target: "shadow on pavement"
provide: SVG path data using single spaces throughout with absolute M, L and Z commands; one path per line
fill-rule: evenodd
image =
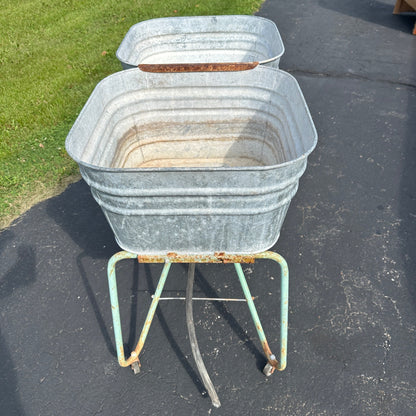
M 409 291 L 414 299 L 413 304 L 416 310 L 416 281 L 415 277 L 416 263 L 416 160 L 416 138 L 415 134 L 416 130 L 416 85 L 413 89 L 409 89 L 406 114 L 408 115 L 407 126 L 407 132 L 403 151 L 404 157 L 400 187 L 399 200 L 400 206 L 400 217 L 402 220 L 399 230 L 403 246 L 402 250 L 403 254 L 403 263 L 405 267 Z M 412 72 L 416 74 L 416 49 L 413 48 L 410 61 L 415 63 Z
M 83 253 L 77 256 L 76 260 L 81 279 L 88 297 L 89 301 L 91 305 L 98 325 L 105 343 L 110 354 L 116 357 L 117 355 L 112 339 L 112 338 L 103 318 L 99 304 L 96 298 L 92 287 L 89 280 L 88 275 L 83 265 L 83 260 L 88 256 Z
M 60 195 L 48 201 L 47 210 L 48 214 L 82 250 L 84 255 L 96 259 L 109 258 L 120 249 L 116 243 L 111 229 L 106 220 L 99 206 L 92 197 L 88 186 L 82 179 L 79 182 L 72 184 Z
M 358 6 L 356 2 L 325 0 L 319 0 L 319 5 L 324 8 L 372 23 L 380 25 L 388 28 L 405 32 L 410 34 L 413 29 L 415 17 L 410 15 L 393 15 L 393 11 L 394 5 L 375 0 L 360 1 Z
M 64 231 L 82 251 L 76 258 L 76 262 L 81 280 L 90 302 L 98 325 L 108 350 L 114 356 L 116 356 L 112 335 L 106 325 L 101 310 L 99 303 L 95 296 L 94 291 L 83 263 L 85 259 L 89 258 L 98 259 L 108 259 L 120 249 L 115 242 L 113 234 L 99 206 L 92 197 L 88 186 L 82 179 L 79 182 L 72 184 L 60 195 L 49 200 L 47 204 L 47 213 Z
M 267 361 L 264 355 L 259 350 L 251 339 L 249 338 L 244 330 L 233 316 L 227 309 L 224 303 L 220 302 L 213 302 L 214 307 L 216 308 L 218 312 L 229 325 L 230 327 L 250 352 L 255 358 L 257 367 L 259 371 L 262 371 Z M 200 271 L 196 268 L 195 277 L 196 284 L 200 287 L 207 297 L 213 298 L 218 297 L 217 293 Z
M 200 394 L 206 397 L 207 393 L 199 377 L 190 364 L 188 360 L 177 342 L 176 342 L 162 311 L 159 306 L 156 310 L 156 315 L 169 343 L 170 346 L 175 353 L 179 361 L 197 388 Z M 149 264 L 145 264 L 145 273 L 147 280 L 149 289 L 153 294 L 156 288 L 153 282 L 151 270 Z
M 108 328 L 103 317 L 102 309 L 96 297 L 83 263 L 86 258 L 110 259 L 112 255 L 121 250 L 115 241 L 114 236 L 99 206 L 91 195 L 88 185 L 82 180 L 74 184 L 70 185 L 64 193 L 49 201 L 47 209 L 49 216 L 56 221 L 82 251 L 76 258 L 77 265 L 81 279 L 94 312 L 97 323 L 108 350 L 113 356 L 117 356 L 114 344 L 112 331 Z M 133 278 L 130 299 L 130 313 L 129 334 L 124 343 L 126 354 L 134 348 L 138 340 L 137 325 L 141 324 L 137 321 L 139 280 L 138 265 L 135 261 L 133 268 Z M 206 392 L 198 376 L 191 366 L 175 339 L 160 308 L 155 313 L 171 347 L 201 394 Z M 150 267 L 145 264 L 145 273 L 149 290 L 154 292 L 155 288 Z
M 0 330 L 0 405 L 1 413 L 10 416 L 21 416 L 25 415 L 18 392 L 18 386 L 15 368 L 10 350 Z M 18 289 L 32 284 L 36 279 L 36 270 L 35 272 L 36 258 L 35 253 L 32 247 L 23 244 L 17 248 L 17 259 L 13 266 L 1 277 L 0 284 L 0 300 L 9 297 Z M 0 234 L 0 251 L 7 241 L 12 239 L 14 235 L 10 230 L 6 230 Z

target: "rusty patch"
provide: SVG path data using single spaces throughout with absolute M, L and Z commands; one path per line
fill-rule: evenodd
M 181 254 L 173 252 L 170 252 L 165 255 L 138 255 L 137 258 L 139 263 L 163 263 L 167 262 L 174 263 L 255 263 L 255 258 L 251 255 L 241 255 L 227 254 L 223 252 L 217 252 L 212 255 L 195 255 Z
M 269 346 L 266 340 L 262 342 L 262 344 L 263 350 L 267 358 L 269 363 L 274 367 L 277 368 L 279 364 L 274 355 L 271 351 Z M 269 357 L 274 357 L 274 359 L 273 359 Z
M 218 252 L 214 253 L 214 255 L 219 260 L 223 263 L 253 263 L 255 262 L 255 258 L 251 255 L 239 255 L 227 254 L 224 252 Z
M 138 255 L 137 258 L 139 263 L 163 263 L 165 262 L 165 258 L 161 256 L 153 255 Z
M 271 351 L 269 346 L 266 340 L 262 342 L 262 344 L 263 350 L 267 358 L 269 364 L 275 369 L 280 370 L 278 371 L 283 371 L 286 365 L 283 368 L 279 363 L 279 362 Z M 285 356 L 285 350 L 286 349 L 282 348 L 281 353 L 281 358 Z
M 129 365 L 126 361 L 125 358 L 123 345 L 122 344 L 119 348 L 119 357 L 120 357 L 118 361 L 120 366 L 123 367 L 125 367 Z
M 194 63 L 172 64 L 139 64 L 138 68 L 144 72 L 165 73 L 188 72 L 223 72 L 240 71 L 249 70 L 255 68 L 258 64 L 258 62 L 249 62 L 243 63 L 234 62 L 230 63 Z

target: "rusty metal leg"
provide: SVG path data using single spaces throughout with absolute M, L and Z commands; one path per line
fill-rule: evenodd
M 255 259 L 269 259 L 275 261 L 280 265 L 281 277 L 281 292 L 280 315 L 280 357 L 278 365 L 275 369 L 282 371 L 286 368 L 287 360 L 287 350 L 288 328 L 288 315 L 289 293 L 289 271 L 287 263 L 281 255 L 271 251 L 268 251 L 254 255 Z M 269 364 L 273 365 L 273 364 L 269 359 Z
M 116 278 L 116 263 L 121 260 L 131 258 L 136 258 L 137 255 L 125 251 L 121 251 L 113 255 L 109 260 L 107 269 L 110 298 L 112 313 L 113 324 L 116 346 L 117 356 L 120 366 L 127 366 L 125 359 L 123 343 L 119 308 L 118 297 L 117 285 Z
M 135 373 L 139 371 L 140 365 L 138 357 L 143 347 L 169 271 L 172 262 L 189 263 L 199 262 L 204 263 L 234 263 L 240 282 L 268 362 L 263 370 L 266 375 L 272 374 L 275 369 L 282 371 L 286 366 L 288 322 L 288 296 L 289 274 L 287 264 L 283 257 L 276 253 L 268 251 L 252 255 L 241 256 L 237 255 L 227 255 L 223 253 L 198 257 L 185 255 L 181 256 L 172 254 L 165 256 L 147 257 L 123 251 L 116 254 L 108 261 L 108 278 L 114 330 L 119 365 L 125 367 L 131 365 Z M 120 320 L 115 269 L 116 264 L 119 260 L 137 257 L 140 262 L 165 262 L 164 267 L 161 275 L 137 345 L 130 357 L 126 361 L 124 353 Z M 254 263 L 254 259 L 270 259 L 280 264 L 281 273 L 281 308 L 280 331 L 280 348 L 279 361 L 270 349 L 259 318 L 241 266 L 239 262 Z
M 164 286 L 170 269 L 171 263 L 167 261 L 164 265 L 157 287 L 150 306 L 148 311 L 142 331 L 139 340 L 135 349 L 131 354 L 130 358 L 127 361 L 127 363 L 131 363 L 133 369 L 135 373 L 139 372 L 140 363 L 138 358 L 140 353 L 143 348 L 146 339 L 158 304 Z M 134 363 L 139 363 L 133 365 Z
M 166 261 L 154 296 L 146 318 L 146 320 L 138 343 L 135 349 L 127 360 L 125 358 L 119 308 L 116 275 L 115 269 L 117 262 L 123 259 L 133 258 L 137 258 L 137 255 L 129 252 L 123 251 L 113 255 L 109 261 L 107 270 L 112 312 L 113 324 L 118 362 L 120 366 L 125 367 L 131 365 L 135 373 L 139 372 L 140 366 L 138 357 L 146 338 L 163 288 L 170 268 L 171 263 Z
M 263 371 L 265 375 L 270 376 L 276 369 L 280 371 L 284 370 L 286 366 L 287 336 L 288 308 L 288 269 L 285 259 L 276 253 L 270 252 L 265 252 L 254 255 L 255 258 L 267 258 L 277 261 L 281 267 L 281 311 L 280 334 L 280 355 L 278 361 L 275 356 L 271 351 L 265 335 L 252 297 L 240 263 L 235 263 L 235 267 L 245 296 L 260 340 L 265 354 L 268 361 Z

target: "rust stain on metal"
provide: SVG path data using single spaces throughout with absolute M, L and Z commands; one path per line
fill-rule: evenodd
M 119 355 L 120 359 L 119 360 L 119 364 L 121 367 L 125 367 L 128 366 L 128 365 L 125 359 L 124 350 L 123 346 L 122 344 L 119 348 Z
M 125 132 L 118 142 L 117 149 L 116 147 L 115 153 L 111 162 L 110 166 L 114 168 L 124 168 L 129 155 L 134 150 L 129 145 L 130 141 L 131 143 L 137 135 L 137 131 L 135 127 L 131 127 L 127 132 Z
M 163 263 L 165 262 L 165 258 L 161 256 L 153 255 L 138 255 L 137 258 L 139 263 Z
M 248 62 L 244 63 L 234 62 L 228 63 L 203 63 L 161 64 L 139 64 L 138 67 L 141 70 L 145 72 L 161 72 L 165 73 L 184 72 L 219 72 L 242 71 L 249 70 L 254 68 L 260 63 L 256 62 Z
M 267 341 L 263 341 L 262 344 L 263 350 L 266 356 L 269 363 L 273 368 L 274 369 L 281 369 L 278 367 L 280 367 L 279 363 L 272 352 L 271 351 Z M 270 357 L 274 357 L 273 359 Z
M 214 255 L 220 262 L 225 263 L 253 263 L 255 262 L 255 258 L 253 256 L 249 255 L 241 255 L 227 254 L 224 252 L 215 252 Z
M 148 330 L 149 329 L 152 322 L 152 319 L 149 319 L 145 321 L 143 329 L 143 332 Z M 159 299 L 156 299 L 156 303 L 158 300 Z M 139 342 L 138 346 L 140 344 Z M 137 348 L 136 349 L 137 351 Z
M 140 353 L 144 346 L 145 338 L 146 338 L 145 336 L 143 340 L 143 337 L 141 336 L 138 342 L 134 351 L 135 357 L 138 357 Z M 153 318 L 152 318 L 145 321 L 142 331 L 142 334 L 147 334 L 148 330 L 149 331 L 152 321 Z M 156 301 L 160 300 L 159 299 L 158 297 Z
M 256 258 L 251 255 L 241 255 L 227 254 L 223 252 L 216 252 L 212 255 L 203 255 L 181 254 L 173 252 L 169 252 L 165 255 L 138 255 L 137 258 L 139 263 L 163 263 L 167 262 L 174 263 L 254 263 Z
M 273 353 L 272 353 L 270 348 L 267 342 L 268 341 L 263 341 L 262 344 L 263 350 L 266 356 L 269 357 L 273 355 Z

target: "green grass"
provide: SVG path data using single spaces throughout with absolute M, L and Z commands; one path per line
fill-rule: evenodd
M 78 168 L 65 152 L 64 144 L 67 133 L 97 82 L 108 75 L 122 69 L 115 56 L 115 52 L 130 26 L 140 21 L 157 17 L 193 15 L 253 14 L 259 7 L 263 0 L 211 0 L 207 1 L 171 0 L 19 0 L 0 0 L 1 13 L 0 18 L 0 228 L 4 227 L 33 204 L 62 190 L 68 182 L 77 177 Z

